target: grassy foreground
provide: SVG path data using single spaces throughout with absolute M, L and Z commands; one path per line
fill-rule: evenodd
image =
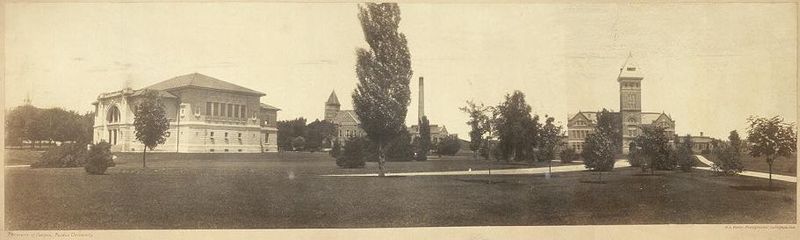
M 154 229 L 177 228 L 193 229 L 216 228 L 307 228 L 540 225 L 739 223 L 796 223 L 796 184 L 776 182 L 782 191 L 758 191 L 738 190 L 743 186 L 767 185 L 766 180 L 739 176 L 714 176 L 704 170 L 692 173 L 660 172 L 655 176 L 640 176 L 640 170 L 633 168 L 616 169 L 603 175 L 604 183 L 592 183 L 598 176 L 590 172 L 561 173 L 549 179 L 541 175 L 501 176 L 435 176 L 413 177 L 321 177 L 325 174 L 377 172 L 375 164 L 369 163 L 365 169 L 341 169 L 325 154 L 295 153 L 194 156 L 188 155 L 153 154 L 147 169 L 141 169 L 140 155 L 119 155 L 117 167 L 111 168 L 106 176 L 89 176 L 81 169 L 43 169 L 5 168 L 6 179 L 5 198 L 6 227 L 10 230 L 67 229 Z M 389 171 L 396 172 L 528 167 L 524 165 L 502 165 L 460 158 L 417 162 L 388 163 Z

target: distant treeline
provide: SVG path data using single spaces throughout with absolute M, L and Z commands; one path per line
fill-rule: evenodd
M 31 105 L 22 105 L 14 108 L 6 114 L 5 127 L 6 131 L 5 138 L 6 146 L 19 146 L 26 142 L 30 143 L 31 148 L 35 148 L 37 143 L 68 142 L 87 143 L 91 142 L 94 122 L 94 112 L 89 112 L 82 114 L 73 111 L 69 111 L 59 108 L 49 108 L 45 109 L 36 107 Z

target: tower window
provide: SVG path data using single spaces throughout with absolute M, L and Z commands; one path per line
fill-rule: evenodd
M 627 71 L 634 71 L 637 69 L 634 67 L 629 67 L 628 66 Z

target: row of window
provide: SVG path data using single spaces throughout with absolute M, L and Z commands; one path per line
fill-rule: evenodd
M 626 82 L 621 86 L 628 88 L 635 88 L 633 87 L 637 88 L 640 87 L 640 83 L 636 83 Z
M 569 136 L 574 139 L 583 139 L 587 137 L 593 130 L 568 130 L 570 131 Z
M 247 116 L 246 106 L 244 105 L 226 103 L 212 102 L 206 102 L 206 115 L 211 116 L 216 116 L 238 118 L 246 118 Z

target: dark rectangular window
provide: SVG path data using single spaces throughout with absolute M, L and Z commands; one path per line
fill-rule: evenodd
M 233 106 L 232 104 L 227 104 L 227 114 L 226 112 L 227 117 L 232 117 L 233 109 L 232 110 Z
M 212 106 L 211 102 L 206 102 L 206 110 L 205 115 L 211 115 L 212 107 Z
M 246 109 L 246 106 L 242 106 L 242 111 L 241 109 L 242 117 L 242 118 L 246 118 L 248 117 Z
M 226 104 L 224 103 L 220 103 L 220 115 L 218 116 L 225 116 L 226 114 Z
M 240 105 L 234 105 L 234 114 L 233 114 L 235 118 L 239 118 L 239 112 L 240 108 L 239 110 Z
M 213 116 L 218 116 L 219 114 L 219 103 L 215 103 L 217 102 L 213 103 Z

